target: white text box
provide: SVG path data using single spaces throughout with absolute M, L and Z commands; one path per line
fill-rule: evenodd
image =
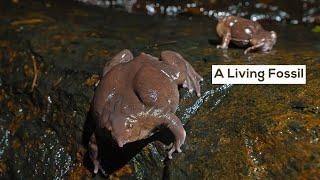
M 306 84 L 306 65 L 212 65 L 212 84 Z

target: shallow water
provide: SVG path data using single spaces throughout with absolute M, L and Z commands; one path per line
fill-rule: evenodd
M 219 40 L 215 33 L 216 21 L 206 16 L 147 16 L 142 13 L 130 14 L 117 9 L 107 9 L 84 5 L 80 3 L 45 1 L 45 3 L 24 1 L 17 4 L 3 2 L 0 6 L 0 157 L 0 175 L 6 178 L 38 177 L 58 179 L 67 178 L 91 177 L 91 165 L 86 158 L 86 134 L 89 129 L 87 116 L 96 83 L 104 65 L 115 53 L 125 48 L 131 49 L 135 55 L 143 51 L 158 56 L 162 50 L 171 49 L 181 53 L 205 79 L 201 86 L 203 95 L 199 98 L 184 90 L 180 90 L 181 100 L 177 114 L 186 126 L 187 138 L 181 154 L 174 154 L 174 160 L 170 161 L 166 159 L 165 151 L 159 143 L 146 141 L 140 143 L 140 148 L 128 147 L 127 149 L 135 149 L 134 153 L 116 152 L 110 156 L 125 155 L 120 164 L 115 158 L 106 166 L 113 172 L 109 178 L 136 179 L 172 179 L 199 178 L 206 179 L 237 178 L 241 179 L 274 178 L 315 178 L 320 176 L 320 147 L 319 143 L 320 123 L 319 109 L 320 105 L 320 33 L 311 32 L 315 25 L 311 24 L 286 24 L 274 22 L 263 22 L 264 27 L 269 30 L 275 30 L 278 34 L 279 38 L 274 50 L 269 53 L 254 53 L 243 56 L 243 49 L 233 47 L 226 51 L 222 51 L 215 48 Z M 211 85 L 211 64 L 307 64 L 307 85 Z M 95 178 L 103 178 L 99 173 Z

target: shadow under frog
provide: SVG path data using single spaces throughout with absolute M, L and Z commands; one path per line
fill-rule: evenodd
M 181 147 L 184 143 L 186 137 L 186 133 L 180 120 L 175 114 L 179 101 L 179 94 L 178 87 L 181 86 L 189 89 L 189 93 L 195 91 L 198 97 L 200 94 L 200 87 L 199 82 L 204 80 L 181 55 L 172 51 L 162 51 L 159 59 L 148 54 L 142 53 L 138 56 L 134 58 L 132 54 L 129 50 L 122 50 L 106 65 L 103 71 L 103 75 L 96 89 L 91 108 L 91 112 L 94 122 L 94 131 L 89 141 L 89 146 L 90 158 L 94 166 L 94 173 L 97 173 L 99 169 L 104 172 L 105 163 L 105 155 L 112 159 L 119 159 L 123 165 L 137 153 L 146 145 L 151 142 L 157 140 L 161 140 L 161 134 L 156 136 L 152 136 L 159 128 L 164 127 L 173 134 L 174 140 L 168 153 L 168 158 L 171 159 L 174 151 L 181 152 Z M 113 139 L 113 142 L 105 141 L 105 139 Z M 107 156 L 104 151 L 110 153 Z M 122 153 L 122 157 L 115 157 L 120 155 Z M 104 137 L 109 134 L 109 138 Z
M 99 163 L 100 169 L 103 175 L 108 176 L 106 175 L 111 174 L 125 165 L 134 157 L 148 144 L 155 141 L 160 143 L 155 143 L 156 146 L 160 145 L 161 154 L 165 149 L 161 143 L 167 146 L 174 140 L 174 136 L 169 129 L 160 127 L 153 135 L 147 138 L 130 143 L 127 144 L 120 148 L 113 138 L 110 131 L 101 128 L 95 129 L 94 119 L 90 113 L 88 113 L 86 122 L 84 126 L 83 141 L 83 145 L 87 146 L 90 140 L 92 133 L 95 132 L 96 143 L 99 151 Z M 94 171 L 94 166 L 92 163 L 92 155 L 89 154 L 92 152 L 87 152 L 84 157 L 83 161 L 85 166 L 89 169 Z

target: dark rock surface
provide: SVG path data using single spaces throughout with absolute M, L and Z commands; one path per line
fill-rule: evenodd
M 155 142 L 149 143 L 140 151 L 124 166 L 111 174 L 108 178 L 135 179 L 216 179 L 315 178 L 320 177 L 320 146 L 319 142 L 320 124 L 320 91 L 320 34 L 311 32 L 312 25 L 306 26 L 300 25 L 264 24 L 266 29 L 275 30 L 279 35 L 279 40 L 273 51 L 267 54 L 256 53 L 245 56 L 242 49 L 232 48 L 227 52 L 215 49 L 215 45 L 219 42 L 215 33 L 215 22 L 205 17 L 178 17 L 172 18 L 156 16 L 152 17 L 141 14 L 129 14 L 111 9 L 88 7 L 79 3 L 59 1 L 24 1 L 16 4 L 2 0 L 0 4 L 0 176 L 7 179 L 36 178 L 56 179 L 65 178 L 76 179 L 92 177 L 91 166 L 86 157 L 86 143 L 90 126 L 88 112 L 95 85 L 105 63 L 117 52 L 125 48 L 131 49 L 136 55 L 142 51 L 156 55 L 165 49 L 172 49 L 182 54 L 205 79 L 202 85 L 202 96 L 198 98 L 181 89 L 181 102 L 177 113 L 184 123 L 187 133 L 186 143 L 183 147 L 183 153 L 175 154 L 172 161 L 165 159 L 166 154 L 161 145 Z M 211 64 L 307 64 L 307 85 L 211 85 Z M 100 174 L 94 177 L 98 179 L 104 178 Z

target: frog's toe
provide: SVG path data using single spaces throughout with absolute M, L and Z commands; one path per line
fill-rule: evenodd
M 228 46 L 221 45 L 217 45 L 216 48 L 219 49 L 228 49 Z
M 116 140 L 119 147 L 121 148 L 126 144 L 129 142 L 129 141 L 122 137 L 117 137 Z
M 190 78 L 188 76 L 185 81 L 183 83 L 183 88 L 187 88 L 190 94 L 191 93 L 194 91 L 194 87 L 193 83 L 192 83 Z
M 181 147 L 182 143 L 181 145 L 179 142 L 176 142 L 171 148 L 168 152 L 168 158 L 171 159 L 172 159 L 172 155 L 176 150 L 179 154 L 180 153 L 182 152 Z
M 94 174 L 97 174 L 100 168 L 100 164 L 96 159 L 94 162 L 93 160 L 94 168 Z
M 190 67 L 187 73 L 188 75 L 185 82 L 186 83 L 190 93 L 191 93 L 195 90 L 196 93 L 199 98 L 201 96 L 200 87 L 200 82 L 203 78 L 200 75 L 196 74 L 196 72 L 191 68 L 193 67 Z
M 168 152 L 168 158 L 171 159 L 172 159 L 172 155 L 174 151 L 175 153 L 176 148 L 175 150 L 175 146 L 173 146 Z

